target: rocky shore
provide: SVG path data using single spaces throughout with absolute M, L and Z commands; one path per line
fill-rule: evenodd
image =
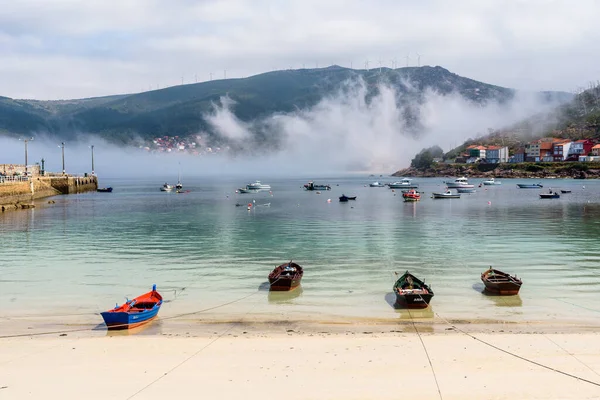
M 530 178 L 534 179 L 551 178 L 586 179 L 600 179 L 600 163 L 587 163 L 588 165 L 581 163 L 523 163 L 521 164 L 435 164 L 431 167 L 426 169 L 406 168 L 393 173 L 392 176 L 401 177 L 409 176 L 412 177 L 447 177 L 464 176 L 476 178 L 488 178 L 492 177 L 501 178 Z

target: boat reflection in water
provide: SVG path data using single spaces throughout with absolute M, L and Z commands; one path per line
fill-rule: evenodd
M 294 289 L 287 291 L 269 291 L 268 296 L 268 303 L 291 303 L 295 299 L 301 296 L 304 290 L 301 285 Z
M 483 296 L 493 302 L 496 306 L 501 307 L 522 307 L 523 303 L 520 295 L 504 296 L 496 294 L 483 290 L 482 293 Z

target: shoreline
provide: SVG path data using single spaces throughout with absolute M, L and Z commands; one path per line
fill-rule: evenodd
M 457 331 L 429 332 L 385 332 L 367 331 L 353 334 L 324 330 L 308 333 L 292 331 L 250 333 L 244 326 L 234 323 L 217 327 L 211 336 L 199 337 L 132 335 L 125 334 L 100 337 L 81 337 L 71 336 L 3 339 L 4 350 L 0 355 L 0 394 L 12 399 L 46 398 L 51 399 L 134 399 L 195 398 L 198 392 L 209 398 L 236 399 L 242 396 L 251 400 L 280 397 L 283 392 L 288 399 L 389 399 L 404 390 L 415 392 L 423 399 L 512 399 L 516 398 L 565 399 L 597 398 L 600 393 L 600 333 L 549 333 L 525 334 L 500 332 L 469 335 Z M 65 385 L 65 377 L 75 377 Z

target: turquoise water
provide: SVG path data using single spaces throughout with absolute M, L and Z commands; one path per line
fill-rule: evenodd
M 301 189 L 308 179 L 269 179 L 265 177 L 231 180 L 187 178 L 184 184 L 189 193 L 167 193 L 158 191 L 164 180 L 101 179 L 101 186 L 114 186 L 114 193 L 91 193 L 54 197 L 55 205 L 39 199 L 36 209 L 5 213 L 0 216 L 0 330 L 21 321 L 32 331 L 54 324 L 94 324 L 102 322 L 97 313 L 149 290 L 154 282 L 167 301 L 158 316 L 165 318 L 212 307 L 249 296 L 244 300 L 190 317 L 200 320 L 227 321 L 243 316 L 266 322 L 283 319 L 360 321 L 408 318 L 406 311 L 394 309 L 391 291 L 395 271 L 402 273 L 407 269 L 430 284 L 435 293 L 431 309 L 419 315 L 434 318 L 528 322 L 558 320 L 568 323 L 593 323 L 600 313 L 600 181 L 543 180 L 544 189 L 517 189 L 516 184 L 526 180 L 502 180 L 502 186 L 479 187 L 476 194 L 463 194 L 461 199 L 431 199 L 431 192 L 444 190 L 443 178 L 418 179 L 425 194 L 419 203 L 404 203 L 399 191 L 367 186 L 378 178 L 364 177 L 317 179 L 333 188 L 320 194 Z M 305 268 L 302 289 L 290 294 L 270 294 L 266 289 L 267 274 L 277 265 L 292 259 Z M 518 297 L 496 297 L 483 295 L 480 273 L 490 266 L 522 277 L 524 284 Z M 272 186 L 272 193 L 236 194 L 235 189 L 258 178 Z M 539 199 L 538 194 L 551 188 L 573 190 L 559 199 Z M 357 196 L 357 200 L 339 204 L 339 195 Z M 244 205 L 254 203 L 251 211 Z

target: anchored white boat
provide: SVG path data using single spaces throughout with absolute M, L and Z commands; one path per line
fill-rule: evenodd
M 449 199 L 456 198 L 460 198 L 461 196 L 461 194 L 457 193 L 453 193 L 449 190 L 445 191 L 447 192 L 441 193 L 433 193 L 433 197 L 434 199 L 451 198 Z
M 371 187 L 385 187 L 386 185 L 380 182 L 374 182 L 368 185 Z
M 403 178 L 402 180 L 388 184 L 389 188 L 394 189 L 403 189 L 401 188 L 408 189 L 414 189 L 418 188 L 418 184 L 414 184 L 412 183 L 412 179 L 408 178 Z
M 263 184 L 259 181 L 255 181 L 254 183 L 247 184 L 246 187 L 247 190 L 253 190 L 257 191 L 266 190 L 271 190 L 271 186 L 267 184 Z
M 452 189 L 453 188 L 474 188 L 474 184 L 469 184 L 467 178 L 463 176 L 458 178 L 453 181 L 446 181 L 444 182 L 448 188 Z
M 483 181 L 482 184 L 485 185 L 500 185 L 503 184 L 499 181 L 495 181 L 495 179 L 493 177 L 488 180 Z
M 169 186 L 166 182 L 160 189 L 162 191 L 169 192 L 173 190 L 174 188 L 174 186 L 170 185 Z

